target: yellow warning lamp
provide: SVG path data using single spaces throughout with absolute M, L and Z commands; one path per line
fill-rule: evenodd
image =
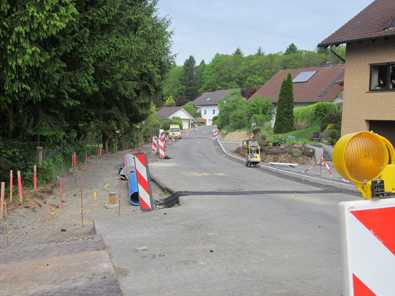
M 350 134 L 343 136 L 337 143 L 333 152 L 333 160 L 335 168 L 344 178 L 353 182 L 362 194 L 365 199 L 385 197 L 395 193 L 395 150 L 392 144 L 385 138 L 373 132 L 357 132 L 359 133 Z

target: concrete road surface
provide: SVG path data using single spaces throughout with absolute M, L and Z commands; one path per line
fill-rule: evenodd
M 245 167 L 224 157 L 211 140 L 209 128 L 198 128 L 168 150 L 173 160 L 162 161 L 150 164 L 152 173 L 173 190 L 199 191 L 202 195 L 185 197 L 180 207 L 143 214 L 124 216 L 97 221 L 97 228 L 110 248 L 114 265 L 119 272 L 121 287 L 125 295 L 164 296 L 198 296 L 202 295 L 219 296 L 239 295 L 325 296 L 342 295 L 342 277 L 340 249 L 340 229 L 337 206 L 338 202 L 357 198 L 340 193 L 327 192 L 321 188 L 284 179 L 259 170 Z M 212 191 L 219 191 L 218 195 L 213 195 Z M 203 192 L 211 192 L 208 196 Z

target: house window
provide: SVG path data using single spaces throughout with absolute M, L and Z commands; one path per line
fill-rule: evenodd
M 216 114 L 216 110 L 214 108 L 212 111 L 213 116 L 214 115 Z
M 380 64 L 376 65 L 371 65 L 371 73 L 370 90 L 373 91 L 382 91 L 395 90 L 395 64 Z
M 207 115 L 207 109 L 204 109 L 204 115 Z

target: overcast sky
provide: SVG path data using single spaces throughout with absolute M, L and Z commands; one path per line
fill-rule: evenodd
M 173 33 L 173 53 L 177 55 L 177 64 L 182 64 L 189 55 L 193 55 L 198 61 L 205 59 L 208 63 L 216 53 L 233 53 L 236 48 L 240 47 L 245 54 L 255 53 L 259 46 L 266 53 L 270 53 L 282 51 L 293 41 L 299 48 L 308 49 L 315 49 L 317 44 L 373 1 L 371 0 L 333 0 L 329 1 L 317 0 L 186 0 L 159 0 L 159 15 L 171 18 L 171 29 Z

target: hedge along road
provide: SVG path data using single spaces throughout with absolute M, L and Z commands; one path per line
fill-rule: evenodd
M 330 192 L 321 188 L 281 178 L 263 171 L 245 167 L 223 156 L 211 139 L 210 128 L 200 128 L 191 131 L 180 141 L 168 148 L 171 159 L 151 163 L 151 172 L 167 186 L 176 191 L 188 191 L 194 193 L 181 199 L 182 207 L 157 211 L 131 218 L 126 216 L 101 222 L 96 226 L 110 248 L 115 266 L 123 272 L 120 282 L 125 295 L 221 295 L 290 295 L 294 296 L 341 295 L 342 278 L 340 248 L 340 229 L 337 206 L 339 201 L 354 200 L 356 196 Z

